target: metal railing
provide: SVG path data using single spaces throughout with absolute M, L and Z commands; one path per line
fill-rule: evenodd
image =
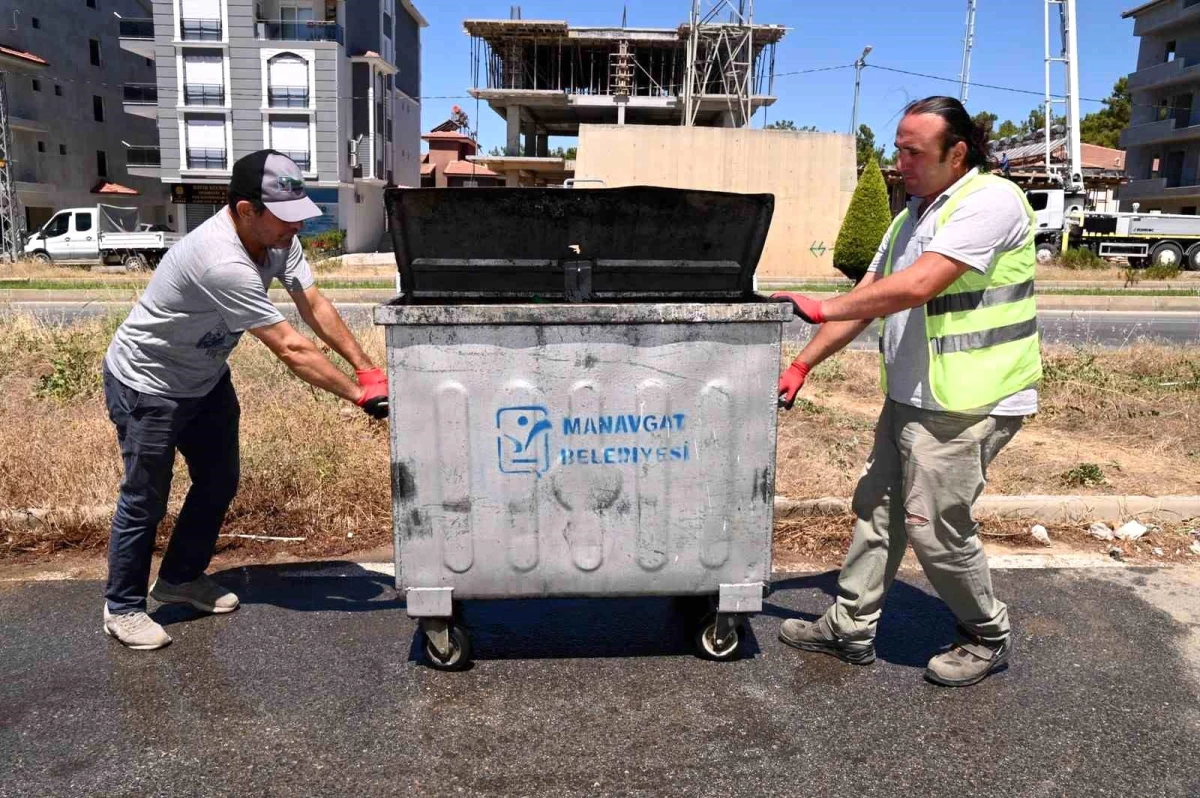
M 307 108 L 309 104 L 309 91 L 307 87 L 268 87 L 268 106 L 274 108 Z
M 281 150 L 280 152 L 295 162 L 300 169 L 305 172 L 310 171 L 311 160 L 310 155 L 307 151 L 291 151 Z
M 221 19 L 193 19 L 185 18 L 180 20 L 180 39 L 188 41 L 221 41 L 223 29 Z
M 131 19 L 121 18 L 119 21 L 119 37 L 124 38 L 153 40 L 154 36 L 154 24 L 153 19 Z
M 158 92 L 156 84 L 125 84 L 123 87 L 123 102 L 127 104 L 148 105 L 157 105 L 158 101 Z
M 128 167 L 161 167 L 161 151 L 159 147 L 151 146 L 135 146 L 128 146 L 126 152 L 126 162 Z
M 227 157 L 225 149 L 188 148 L 186 152 L 187 156 L 187 165 L 189 169 L 227 169 Z
M 210 84 L 184 84 L 184 101 L 187 106 L 219 106 L 224 105 L 225 94 L 223 86 Z
M 344 45 L 344 29 L 335 22 L 302 21 L 298 22 L 261 20 L 256 22 L 256 35 L 258 39 L 267 40 L 308 41 L 321 41 L 336 42 Z

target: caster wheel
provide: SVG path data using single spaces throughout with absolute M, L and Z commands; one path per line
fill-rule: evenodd
M 465 628 L 459 625 L 452 625 L 449 630 L 450 642 L 450 650 L 447 656 L 443 657 L 432 644 L 427 635 L 425 636 L 424 652 L 428 665 L 434 669 L 444 671 L 462 671 L 470 664 L 472 653 L 472 647 L 470 637 Z
M 719 646 L 716 639 L 716 623 L 715 618 L 710 616 L 702 623 L 695 636 L 695 642 L 699 653 L 703 658 L 716 661 L 732 661 L 739 657 L 742 634 L 742 629 L 740 624 L 735 627 L 732 635 Z

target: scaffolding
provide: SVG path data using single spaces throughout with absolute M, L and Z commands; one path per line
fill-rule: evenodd
M 21 209 L 13 175 L 12 157 L 14 152 L 9 114 L 10 110 L 6 85 L 6 73 L 0 70 L 0 247 L 0 261 L 15 261 L 22 253 L 25 234 L 24 214 Z
M 717 95 L 727 103 L 731 126 L 739 127 L 748 126 L 754 111 L 752 99 L 761 90 L 761 82 L 756 80 L 756 61 L 769 60 L 769 93 L 773 91 L 774 69 L 774 41 L 756 53 L 753 17 L 754 0 L 693 0 L 687 40 L 687 71 L 684 83 L 684 125 L 695 125 L 701 102 L 708 96 Z M 728 21 L 716 21 L 727 10 Z

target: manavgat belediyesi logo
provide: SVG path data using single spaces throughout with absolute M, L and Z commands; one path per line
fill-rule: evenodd
M 547 409 L 539 406 L 501 408 L 497 413 L 497 426 L 499 433 L 497 440 L 500 472 L 505 473 L 525 473 L 542 474 L 550 468 L 549 432 L 552 428 Z

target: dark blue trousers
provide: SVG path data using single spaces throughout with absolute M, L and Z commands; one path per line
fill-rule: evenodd
M 205 397 L 176 399 L 139 392 L 118 381 L 105 367 L 103 381 L 108 414 L 115 425 L 124 465 L 124 474 L 111 531 L 108 560 L 109 573 L 105 595 L 110 612 L 117 613 L 145 610 L 152 556 L 157 529 L 166 512 L 176 451 L 183 455 L 192 481 L 159 569 L 161 578 L 174 584 L 192 581 L 203 573 L 209 565 L 224 516 L 237 491 L 239 476 L 239 404 L 228 372 Z

